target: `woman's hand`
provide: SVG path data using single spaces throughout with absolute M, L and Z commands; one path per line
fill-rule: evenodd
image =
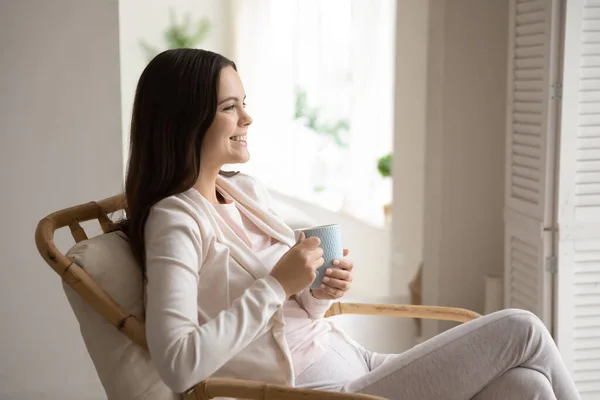
M 282 257 L 273 268 L 270 274 L 280 283 L 288 298 L 292 295 L 296 294 L 312 283 L 316 276 L 316 269 L 324 264 L 323 254 L 323 250 L 320 246 L 320 239 L 316 237 L 306 239 L 304 233 L 300 232 L 297 243 L 286 253 Z
M 310 289 L 314 298 L 325 300 L 338 299 L 344 296 L 345 294 L 350 288 L 352 280 L 352 274 L 353 264 L 350 260 L 343 258 L 343 259 L 334 261 L 333 264 L 338 268 L 328 268 L 322 281 L 321 288 L 317 289 Z M 346 257 L 349 253 L 348 249 L 344 249 L 343 256 Z

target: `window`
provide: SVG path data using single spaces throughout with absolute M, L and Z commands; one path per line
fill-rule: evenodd
M 377 159 L 391 152 L 393 143 L 395 2 L 391 0 L 366 1 L 356 0 L 261 0 L 237 2 L 238 7 L 233 10 L 234 46 L 232 57 L 236 62 L 248 95 L 248 109 L 255 121 L 248 138 L 252 159 L 242 170 L 258 177 L 271 189 L 335 211 L 345 212 L 376 225 L 384 224 L 383 205 L 391 201 L 391 182 L 380 175 L 377 168 Z

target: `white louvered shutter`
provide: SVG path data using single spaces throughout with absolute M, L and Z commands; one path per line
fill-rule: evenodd
M 552 255 L 553 205 L 557 101 L 553 97 L 553 85 L 558 75 L 558 24 L 559 6 L 557 0 L 510 0 L 509 51 L 508 81 L 505 212 L 505 307 L 515 307 L 532 311 L 542 319 L 550 329 L 552 318 L 552 273 L 547 270 L 548 261 Z
M 600 400 L 600 0 L 568 0 L 566 9 L 565 24 L 563 91 L 560 144 L 560 166 L 558 186 L 558 222 L 559 226 L 557 287 L 556 338 L 559 349 L 573 377 L 583 399 Z

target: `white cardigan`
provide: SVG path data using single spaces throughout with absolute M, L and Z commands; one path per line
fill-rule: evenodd
M 158 372 L 167 385 L 178 394 L 209 377 L 223 377 L 255 380 L 294 386 L 294 375 L 290 355 L 284 335 L 283 303 L 286 293 L 253 253 L 225 222 L 211 204 L 194 188 L 183 193 L 166 198 L 152 207 L 145 229 L 147 283 L 146 332 L 150 353 Z M 257 181 L 245 175 L 240 174 L 230 178 L 217 177 L 217 187 L 238 202 L 243 213 L 262 230 L 277 240 L 290 246 L 294 245 L 294 232 L 270 210 L 268 193 Z M 311 318 L 321 318 L 327 307 L 321 305 L 316 311 L 308 309 Z M 300 304 L 307 302 L 310 292 L 306 290 L 299 295 Z

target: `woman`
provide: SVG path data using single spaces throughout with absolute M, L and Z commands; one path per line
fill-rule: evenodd
M 146 327 L 149 349 L 159 374 L 173 391 L 180 393 L 209 377 L 230 377 L 335 391 L 363 392 L 394 399 L 579 399 L 578 394 L 547 329 L 533 314 L 522 310 L 505 310 L 459 326 L 399 355 L 381 355 L 365 350 L 323 317 L 332 300 L 342 297 L 351 284 L 353 263 L 345 257 L 336 261 L 340 268 L 329 272 L 321 289 L 307 289 L 323 261 L 318 239 L 300 237 L 296 243 L 292 231 L 271 211 L 267 192 L 257 181 L 246 176 L 222 172 L 223 165 L 248 162 L 247 133 L 252 120 L 245 110 L 245 92 L 233 62 L 217 54 L 203 50 L 179 49 L 162 52 L 149 63 L 140 78 L 134 104 L 126 192 L 129 208 L 127 229 L 132 249 L 147 275 Z

